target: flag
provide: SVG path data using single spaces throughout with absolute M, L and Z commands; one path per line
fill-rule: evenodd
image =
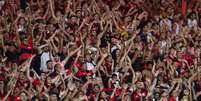
M 182 15 L 185 16 L 186 16 L 187 8 L 187 0 L 182 0 L 182 9 L 181 7 L 182 11 Z

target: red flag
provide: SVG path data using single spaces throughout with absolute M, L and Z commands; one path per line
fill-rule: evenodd
M 182 0 L 182 15 L 185 16 L 187 11 L 187 0 Z

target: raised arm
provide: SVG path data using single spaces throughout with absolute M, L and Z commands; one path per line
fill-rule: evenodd
M 107 30 L 108 26 L 108 22 L 104 28 L 104 30 L 96 37 L 98 37 L 98 41 L 96 45 L 98 47 L 99 47 L 101 40 L 100 40 L 104 34 Z
M 105 59 L 108 55 L 106 52 L 105 54 L 103 54 L 100 60 L 97 64 L 95 68 L 97 69 L 95 70 L 99 69 L 99 68 Z
M 19 75 L 15 75 L 17 74 L 17 69 L 14 70 L 14 76 L 13 74 L 10 80 L 7 84 L 9 87 L 10 85 L 10 88 L 6 95 L 3 99 L 2 101 L 7 101 L 8 96 L 12 93 L 16 85 L 17 81 L 15 78 L 15 77 Z
M 5 97 L 4 97 L 2 101 L 7 101 L 8 96 L 9 96 L 14 89 L 17 81 L 16 79 L 11 86 L 10 90 L 8 92 Z
M 79 51 L 82 47 L 81 45 L 80 47 L 79 47 L 68 54 L 68 56 L 62 61 L 62 65 L 63 63 L 65 66 L 66 63 L 70 58 L 72 56 Z
M 54 10 L 53 6 L 54 7 L 53 3 L 54 5 L 54 0 L 49 0 L 50 7 L 51 13 L 53 18 L 57 21 L 59 20 L 56 16 Z
M 156 63 L 155 60 L 152 68 L 152 74 L 155 74 Z
M 120 67 L 122 67 L 123 62 L 125 58 L 128 54 L 131 49 L 132 45 L 133 47 L 133 43 L 132 40 L 128 48 L 124 53 L 120 61 Z
M 159 72 L 158 70 L 154 75 L 154 79 L 150 88 L 149 87 L 149 91 L 147 97 L 151 96 L 153 93 L 153 91 L 157 83 L 157 79 Z
M 30 67 L 32 60 L 35 56 L 34 54 L 30 59 L 27 60 L 18 67 L 22 70 L 21 71 L 25 72 L 24 71 Z

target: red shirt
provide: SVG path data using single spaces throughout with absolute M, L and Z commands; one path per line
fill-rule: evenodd
M 121 89 L 117 89 L 115 93 L 115 96 L 120 96 L 123 90 L 124 89 L 119 88 Z
M 91 100 L 95 100 L 96 98 L 96 94 L 91 94 L 88 96 L 86 97 Z
M 76 74 L 76 77 L 83 77 L 88 75 L 88 73 L 84 71 L 79 70 Z
M 139 92 L 135 91 L 132 93 L 132 100 L 136 101 L 134 100 L 140 100 L 142 96 L 143 97 L 146 97 L 147 95 L 147 90 L 143 89 Z
M 68 75 L 72 74 L 72 70 L 70 69 L 66 69 L 66 75 Z
M 193 56 L 189 54 L 185 53 L 187 54 L 185 54 L 181 57 L 186 60 L 189 64 L 190 65 L 194 64 L 193 63 Z
M 21 101 L 19 96 L 15 96 L 12 98 L 9 96 L 7 99 L 7 101 Z
M 38 79 L 34 79 L 33 83 L 32 81 L 33 86 L 37 86 L 41 84 L 40 80 Z
M 177 67 L 181 67 L 182 66 L 182 62 L 178 61 L 175 62 Z
M 171 96 L 168 98 L 168 101 L 176 101 L 175 97 Z
M 72 66 L 76 67 L 80 70 L 83 68 L 80 62 L 76 62 L 72 64 L 74 65 Z
M 102 91 L 103 93 L 103 91 L 106 92 L 112 92 L 113 91 L 112 88 L 103 88 Z
M 29 59 L 32 55 L 31 56 L 31 51 L 33 48 L 32 42 L 32 38 L 30 38 L 32 37 L 28 38 L 28 45 L 27 45 L 23 43 L 20 45 L 20 50 L 21 48 L 22 53 L 19 58 L 20 62 L 21 61 Z

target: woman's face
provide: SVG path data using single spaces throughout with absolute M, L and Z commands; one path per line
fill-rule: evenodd
M 57 72 L 61 71 L 62 66 L 60 64 L 56 64 L 55 69 Z
M 82 11 L 78 11 L 76 15 L 79 17 L 82 17 Z
M 78 94 L 79 97 L 83 97 L 84 95 L 84 93 L 80 91 Z
M 49 47 L 47 45 L 44 49 L 44 52 L 48 52 L 49 51 Z
M 193 13 L 191 16 L 191 19 L 195 19 L 196 17 L 195 13 L 194 15 Z
M 23 42 L 26 46 L 27 45 L 29 44 L 29 41 L 26 39 L 24 39 Z
M 149 26 L 147 24 L 146 26 L 144 26 L 143 30 L 145 31 L 143 32 L 148 32 L 149 28 Z
M 19 88 L 15 88 L 14 90 L 14 94 L 19 94 L 20 93 L 20 89 Z
M 71 20 L 72 23 L 76 23 L 77 19 L 76 17 L 72 17 Z
M 25 80 L 26 78 L 24 74 L 22 73 L 20 73 L 19 77 L 21 78 L 19 79 Z
M 117 50 L 116 52 L 116 56 L 119 57 L 120 55 L 120 50 Z
M 20 19 L 20 24 L 23 25 L 25 24 L 25 19 L 23 18 Z
M 41 79 L 44 80 L 45 80 L 46 76 L 46 74 L 45 73 L 41 73 Z
M 143 82 L 138 82 L 137 85 L 137 87 L 141 89 L 145 87 L 144 86 Z
M 96 21 L 100 20 L 99 19 L 99 15 L 97 14 L 94 16 Z
M 47 77 L 47 85 L 50 85 L 52 82 L 50 77 Z
M 101 91 L 100 90 L 100 87 L 97 85 L 94 86 L 94 91 L 97 92 Z
M 54 59 L 56 62 L 60 61 L 60 57 L 58 55 L 54 57 Z
M 96 35 L 97 27 L 94 27 L 90 30 L 92 30 L 92 34 L 95 35 Z
M 101 92 L 100 98 L 101 97 L 102 98 L 106 98 L 107 94 L 105 92 Z
M 86 61 L 91 61 L 91 57 L 88 53 L 86 56 Z
M 53 66 L 53 62 L 48 62 L 47 65 L 47 69 L 52 70 Z

